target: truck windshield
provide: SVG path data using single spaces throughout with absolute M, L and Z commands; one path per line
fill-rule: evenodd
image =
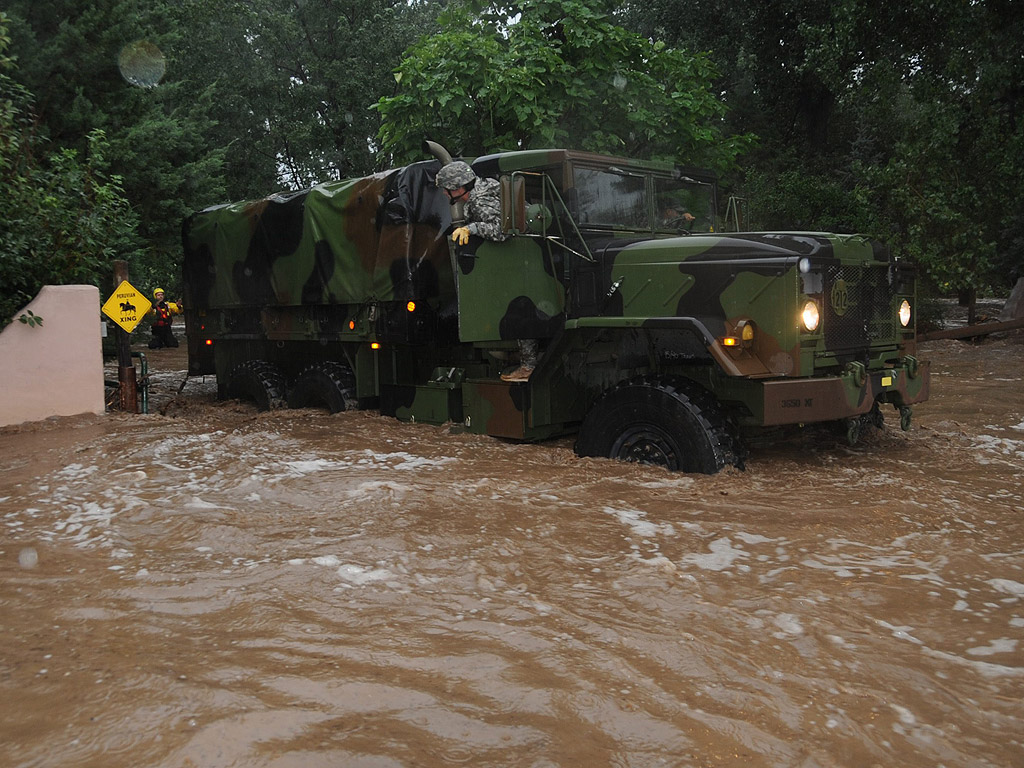
M 579 226 L 632 230 L 651 230 L 677 233 L 683 230 L 693 233 L 714 232 L 714 185 L 684 176 L 674 178 L 650 177 L 613 168 L 600 169 L 576 167 L 573 175 Z M 654 202 L 649 205 L 649 191 L 653 192 Z M 652 211 L 654 215 L 653 228 L 650 218 Z
M 629 175 L 614 171 L 576 168 L 574 178 L 580 226 L 594 226 L 632 229 L 648 229 L 649 225 L 646 198 L 646 180 L 643 176 Z
M 685 178 L 679 179 L 655 178 L 655 196 L 657 203 L 656 229 L 666 231 L 713 232 L 713 189 L 712 185 Z

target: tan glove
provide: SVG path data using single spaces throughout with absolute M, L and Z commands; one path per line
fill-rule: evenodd
M 452 241 L 464 246 L 469 243 L 470 233 L 469 228 L 464 226 L 455 229 L 452 234 Z

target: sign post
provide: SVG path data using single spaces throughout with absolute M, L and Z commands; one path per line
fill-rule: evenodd
M 137 412 L 137 381 L 131 361 L 130 334 L 146 315 L 152 306 L 151 302 L 128 282 L 127 261 L 114 261 L 114 281 L 116 288 L 102 308 L 102 312 L 118 325 L 117 338 L 120 394 L 120 406 L 123 411 Z

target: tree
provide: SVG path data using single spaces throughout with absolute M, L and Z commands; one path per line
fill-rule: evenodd
M 1020 4 L 991 0 L 975 3 L 943 2 L 937 10 L 923 2 L 911 2 L 909 12 L 931 21 L 915 28 L 913 50 L 904 48 L 896 64 L 883 58 L 865 69 L 865 85 L 852 91 L 847 101 L 867 116 L 864 147 L 872 148 L 866 158 L 853 155 L 866 184 L 874 192 L 872 200 L 892 223 L 893 239 L 924 266 L 937 288 L 944 292 L 958 292 L 967 302 L 973 320 L 973 297 L 979 291 L 1006 286 L 1024 272 L 1019 188 L 1024 174 L 1024 47 L 1019 36 L 1024 17 Z
M 212 107 L 217 124 L 213 131 L 217 144 L 226 148 L 228 180 L 232 196 L 264 195 L 275 186 L 305 187 L 326 180 L 363 175 L 374 171 L 377 157 L 374 143 L 381 117 L 371 107 L 391 84 L 391 70 L 399 63 L 402 51 L 419 35 L 434 28 L 438 0 L 290 0 L 186 0 L 175 13 L 178 27 L 189 30 L 176 49 L 185 79 L 195 87 L 209 88 L 213 94 Z
M 124 192 L 139 215 L 139 229 L 147 248 L 132 264 L 133 275 L 141 271 L 172 290 L 179 278 L 181 220 L 195 210 L 227 200 L 262 196 L 283 186 L 306 186 L 328 179 L 368 173 L 374 169 L 379 113 L 370 109 L 387 87 L 402 50 L 431 24 L 438 0 L 48 0 L 8 0 L 14 50 L 21 60 L 16 79 L 36 96 L 33 114 L 39 137 L 87 156 L 87 137 L 96 129 L 104 131 L 111 174 L 121 176 Z M 125 71 L 124 63 L 148 54 L 142 70 L 164 75 L 152 78 Z
M 155 273 L 158 279 L 176 282 L 181 219 L 192 211 L 224 197 L 221 179 L 222 151 L 204 138 L 210 124 L 207 100 L 173 77 L 143 88 L 127 79 L 118 67 L 120 52 L 139 41 L 146 41 L 159 52 L 171 49 L 177 33 L 169 26 L 166 5 L 155 0 L 53 0 L 45 5 L 27 0 L 9 0 L 13 46 L 19 57 L 18 79 L 35 95 L 35 113 L 41 137 L 84 158 L 90 153 L 89 138 L 99 129 L 109 147 L 103 157 L 138 215 L 137 229 L 148 247 L 135 257 L 139 267 Z
M 9 77 L 15 62 L 4 54 L 11 39 L 7 35 L 7 18 L 0 13 L 0 193 L 5 207 L 0 230 L 0 283 L 5 287 L 0 297 L 0 325 L 6 325 L 18 307 L 31 300 L 45 284 L 89 283 L 99 287 L 109 280 L 109 264 L 115 258 L 127 258 L 137 253 L 136 216 L 125 198 L 120 177 L 107 174 L 108 142 L 101 131 L 91 132 L 83 159 L 78 150 L 65 148 L 52 150 L 33 133 L 34 123 L 32 93 Z
M 441 16 L 442 33 L 421 37 L 395 71 L 396 91 L 376 104 L 384 121 L 379 135 L 384 152 L 395 162 L 419 158 L 424 137 L 435 138 L 458 154 L 559 146 L 648 157 L 665 157 L 722 168 L 730 167 L 749 141 L 747 136 L 728 136 L 721 129 L 725 106 L 710 89 L 715 70 L 707 57 L 667 47 L 613 24 L 599 0 L 523 0 L 486 5 L 454 4 Z
M 879 0 L 846 0 L 825 4 L 807 0 L 771 0 L 751 6 L 716 0 L 690 0 L 684 16 L 675 0 L 650 0 L 625 6 L 622 18 L 633 28 L 706 51 L 723 72 L 716 85 L 730 105 L 727 122 L 731 130 L 756 132 L 761 143 L 748 159 L 754 171 L 746 181 L 759 194 L 771 197 L 771 210 L 760 204 L 763 217 L 786 227 L 839 220 L 868 226 L 918 260 L 939 289 L 969 292 L 1015 279 L 1024 264 L 1024 221 L 1016 192 L 1024 175 L 1024 141 L 1022 120 L 1024 57 L 1019 31 L 1024 25 L 1024 7 L 1010 0 L 907 0 L 898 4 Z M 778 222 L 788 210 L 804 220 Z M 854 215 L 857 205 L 866 206 L 865 216 Z
M 618 13 L 624 24 L 646 36 L 665 40 L 669 44 L 696 51 L 706 51 L 718 74 L 714 84 L 730 108 L 725 120 L 729 130 L 741 133 L 750 132 L 759 137 L 757 148 L 746 158 L 747 164 L 762 165 L 793 156 L 817 165 L 834 151 L 838 131 L 843 127 L 835 122 L 836 92 L 818 69 L 807 66 L 807 29 L 829 24 L 833 5 L 815 0 L 762 0 L 756 3 L 738 3 L 727 0 L 688 0 L 685 5 L 675 0 L 647 0 L 625 3 Z

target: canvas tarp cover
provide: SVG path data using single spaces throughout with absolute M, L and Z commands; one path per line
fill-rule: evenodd
M 412 299 L 445 299 L 455 294 L 445 234 L 451 223 L 449 202 L 434 185 L 438 161 L 428 161 L 360 179 L 324 183 L 310 189 L 271 196 L 261 200 L 212 207 L 191 216 L 184 224 L 185 278 L 188 293 L 200 306 L 215 307 L 355 303 Z

